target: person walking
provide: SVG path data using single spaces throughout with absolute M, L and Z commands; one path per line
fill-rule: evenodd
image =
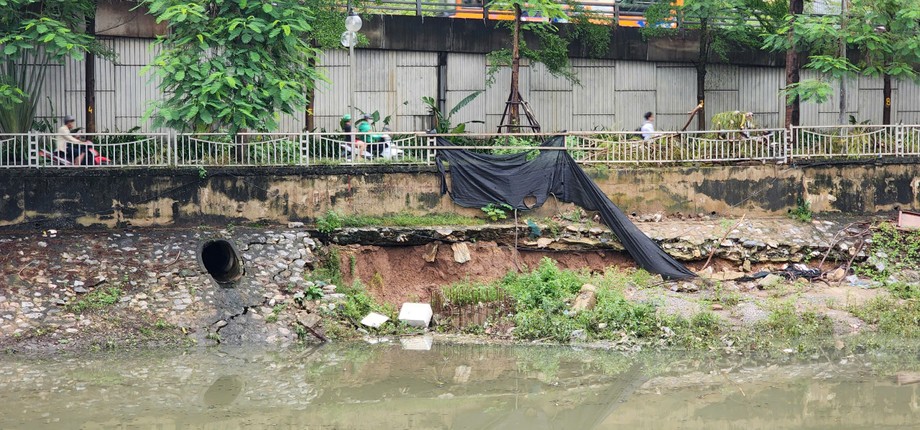
M 645 112 L 644 117 L 645 121 L 641 127 L 640 130 L 642 134 L 643 140 L 649 140 L 656 135 L 654 125 L 654 121 L 655 117 L 653 112 Z

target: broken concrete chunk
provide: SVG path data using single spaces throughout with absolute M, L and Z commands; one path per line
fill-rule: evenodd
M 426 351 L 430 350 L 433 344 L 433 340 L 432 336 L 428 335 L 420 336 L 404 337 L 400 338 L 400 342 L 404 350 L 419 350 Z
M 373 328 L 378 328 L 389 320 L 389 318 L 381 314 L 375 312 L 371 312 L 361 320 L 361 324 Z
M 460 242 L 451 245 L 454 255 L 454 261 L 461 264 L 470 261 L 471 259 L 470 251 L 466 243 Z
M 427 328 L 431 320 L 433 313 L 430 304 L 424 303 L 404 303 L 401 308 L 398 318 L 401 321 L 405 322 L 407 325 L 420 328 Z

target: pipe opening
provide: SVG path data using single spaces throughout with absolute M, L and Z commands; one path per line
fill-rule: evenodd
M 231 283 L 237 280 L 242 276 L 243 272 L 242 262 L 238 256 L 235 248 L 231 243 L 225 240 L 213 240 L 205 243 L 201 248 L 200 257 L 202 263 L 207 272 L 211 275 L 213 279 L 219 283 Z

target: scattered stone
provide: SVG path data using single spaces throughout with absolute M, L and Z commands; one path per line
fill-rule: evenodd
M 410 326 L 421 328 L 427 328 L 431 320 L 433 313 L 430 304 L 424 303 L 404 303 L 401 308 L 399 313 L 398 320 L 402 321 Z
M 584 329 L 578 329 L 573 331 L 572 331 L 570 335 L 570 339 L 573 341 L 583 342 L 587 340 L 587 335 Z
M 86 284 L 82 281 L 77 280 L 73 282 L 73 286 L 76 287 L 81 287 L 85 285 Z
M 435 262 L 437 257 L 437 253 L 439 248 L 439 243 L 435 241 L 432 245 L 430 250 L 424 254 L 423 258 L 426 262 L 431 263 Z
M 691 293 L 699 291 L 699 287 L 693 283 L 687 282 L 683 282 L 681 283 L 672 285 L 670 290 L 674 292 L 686 292 Z
M 768 289 L 773 288 L 785 281 L 785 278 L 774 274 L 770 274 L 765 277 L 760 279 L 757 283 L 757 287 L 760 289 Z
M 321 322 L 322 318 L 317 314 L 313 313 L 309 313 L 305 311 L 299 311 L 297 314 L 297 319 L 298 323 L 305 327 L 310 328 L 314 328 Z
M 579 312 L 594 309 L 597 302 L 596 286 L 589 284 L 584 284 L 581 288 L 579 293 L 575 299 L 572 308 L 572 312 Z
M 536 240 L 536 244 L 537 248 L 545 248 L 554 242 L 554 239 L 541 237 Z
M 467 262 L 471 260 L 470 250 L 466 243 L 462 242 L 458 242 L 451 245 L 453 252 L 453 258 L 455 262 L 462 264 Z
M 828 281 L 833 282 L 838 282 L 842 280 L 846 277 L 846 271 L 842 268 L 839 268 L 827 273 L 826 277 Z
M 78 286 L 73 288 L 74 292 L 78 294 L 84 294 L 88 292 L 89 291 L 85 288 L 81 286 Z
M 361 324 L 373 328 L 378 328 L 389 320 L 389 318 L 381 314 L 375 312 L 371 312 L 361 320 Z
M 745 272 L 751 272 L 752 268 L 752 266 L 750 260 L 745 259 L 742 265 L 742 270 Z
M 713 303 L 711 306 L 711 309 L 715 311 L 723 310 L 724 309 L 722 305 L 717 303 Z
M 304 227 L 304 223 L 302 222 L 289 222 L 288 224 L 288 228 L 302 228 Z

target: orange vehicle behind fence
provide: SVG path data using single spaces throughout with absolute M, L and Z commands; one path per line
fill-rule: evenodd
M 646 27 L 644 12 L 656 1 L 640 0 L 625 1 L 605 0 L 578 0 L 564 3 L 563 7 L 570 17 L 579 14 L 588 14 L 591 22 L 604 25 L 616 25 L 622 27 Z M 489 20 L 511 20 L 515 18 L 512 10 L 483 9 L 483 0 L 456 0 L 456 8 L 450 16 L 454 18 L 469 19 L 483 19 L 486 12 Z M 528 16 L 525 10 L 522 20 L 532 22 L 544 22 L 545 18 L 538 16 Z M 662 26 L 676 27 L 676 20 L 672 19 L 665 23 L 658 23 Z M 670 3 L 676 6 L 682 5 L 684 0 L 675 0 Z M 564 22 L 567 20 L 553 20 L 557 22 Z

